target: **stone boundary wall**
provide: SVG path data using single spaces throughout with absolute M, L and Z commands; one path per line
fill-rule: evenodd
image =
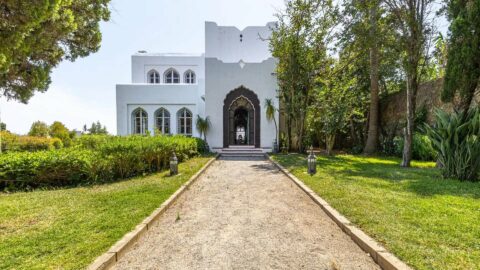
M 396 132 L 398 135 L 406 120 L 406 90 L 401 91 L 390 95 L 380 100 L 380 125 L 382 129 L 390 131 L 396 128 Z M 421 84 L 417 92 L 416 107 L 417 111 L 423 106 L 425 106 L 427 110 L 427 122 L 433 124 L 435 116 L 435 110 L 438 108 L 450 112 L 454 111 L 452 103 L 445 103 L 441 101 L 441 94 L 443 87 L 443 78 Z M 480 104 L 480 88 L 476 94 L 474 100 L 475 104 Z

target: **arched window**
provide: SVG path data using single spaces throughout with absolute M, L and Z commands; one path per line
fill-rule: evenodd
M 195 84 L 196 80 L 195 73 L 191 70 L 189 70 L 185 72 L 184 77 L 184 83 L 189 84 Z
M 146 133 L 148 129 L 148 118 L 147 114 L 143 109 L 139 108 L 132 112 L 133 124 L 133 133 L 136 134 L 142 134 L 142 135 L 146 134 Z
M 172 68 L 172 69 L 167 70 L 164 75 L 164 82 L 168 84 L 175 84 L 180 83 L 180 79 L 179 74 L 176 70 Z
M 156 129 L 162 133 L 160 134 L 170 134 L 170 114 L 166 109 L 162 108 L 159 108 L 155 113 L 155 119 Z
M 187 136 L 191 136 L 192 134 L 192 114 L 188 109 L 184 108 L 183 108 L 178 111 L 177 115 L 178 121 L 178 134 L 182 134 Z
M 160 82 L 160 77 L 158 72 L 154 70 L 150 70 L 152 71 L 149 71 L 148 76 L 148 80 L 150 84 L 159 84 Z

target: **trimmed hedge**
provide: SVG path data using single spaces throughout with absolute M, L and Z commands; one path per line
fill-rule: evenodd
M 180 162 L 197 155 L 204 146 L 203 140 L 178 136 L 166 136 L 144 137 L 137 136 L 125 137 L 103 137 L 85 139 L 74 147 L 57 150 L 34 152 L 12 152 L 0 155 L 0 188 L 34 188 L 48 186 L 61 186 L 108 182 L 144 174 L 160 171 L 168 167 L 170 156 L 174 150 Z M 95 142 L 84 146 L 83 141 Z

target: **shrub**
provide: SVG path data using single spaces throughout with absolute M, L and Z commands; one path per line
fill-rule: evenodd
M 436 122 L 434 127 L 426 126 L 427 133 L 431 139 L 433 147 L 438 153 L 438 161 L 441 167 L 443 177 L 448 178 L 455 178 L 462 180 L 478 181 L 480 166 L 480 112 L 477 107 L 476 109 L 472 109 L 467 112 L 456 112 L 449 114 L 440 110 L 436 112 Z
M 416 133 L 413 138 L 412 147 L 412 157 L 414 160 L 431 161 L 435 161 L 437 158 L 437 153 L 433 147 L 430 139 L 427 135 Z M 398 157 L 402 157 L 403 153 L 404 139 L 398 136 L 393 139 L 392 145 L 389 147 L 391 148 L 387 154 L 393 155 Z
M 78 141 L 76 146 L 59 150 L 32 152 L 11 152 L 0 156 L 0 182 L 3 182 L 3 187 L 19 188 L 49 186 L 76 185 L 86 183 L 101 183 L 159 171 L 168 167 L 169 160 L 174 150 L 180 162 L 199 154 L 199 149 L 203 149 L 203 141 L 195 138 L 189 138 L 181 136 L 157 136 L 153 137 L 135 136 L 126 137 L 102 136 L 86 136 L 86 139 Z
M 20 136 L 7 132 L 1 132 L 2 140 L 2 149 L 6 151 L 30 151 L 51 150 L 63 148 L 63 144 L 61 140 L 57 138 L 38 137 L 32 136 Z

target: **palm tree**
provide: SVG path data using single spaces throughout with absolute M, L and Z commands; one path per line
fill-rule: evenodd
M 209 130 L 211 125 L 210 120 L 208 115 L 206 118 L 203 118 L 199 115 L 197 115 L 196 123 L 196 127 L 200 134 L 200 138 L 203 134 L 204 140 L 206 143 L 206 134 Z
M 266 117 L 268 121 L 272 121 L 273 119 L 275 126 L 275 136 L 274 149 L 275 147 L 274 151 L 275 153 L 277 149 L 276 149 L 278 141 L 278 130 L 275 116 L 277 109 L 274 104 L 274 101 L 270 98 L 266 98 L 264 102 L 264 104 L 266 111 Z

